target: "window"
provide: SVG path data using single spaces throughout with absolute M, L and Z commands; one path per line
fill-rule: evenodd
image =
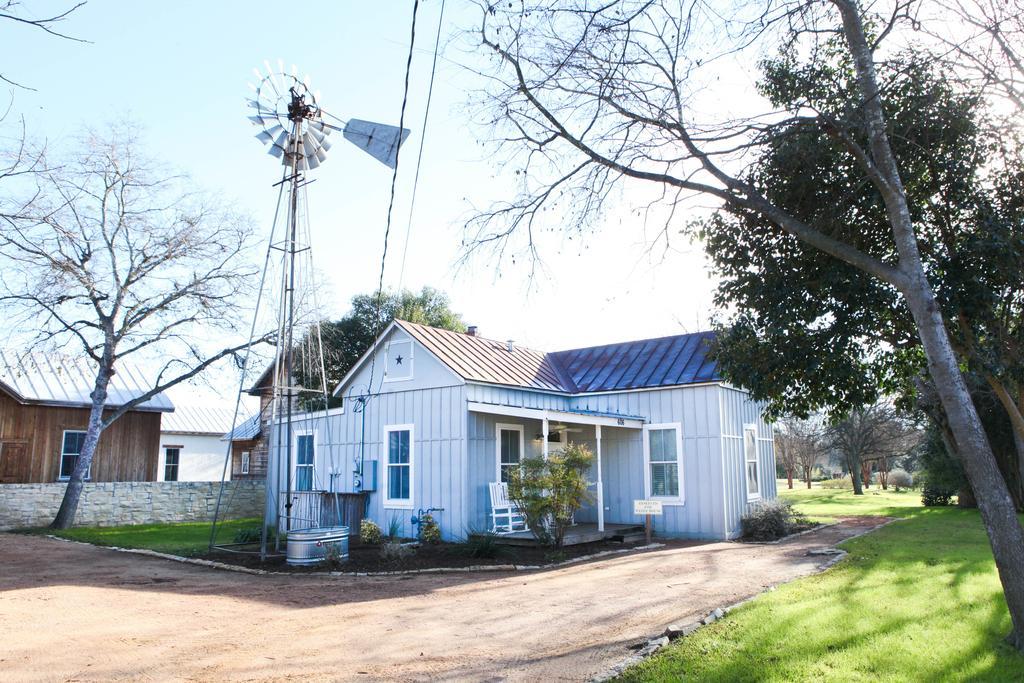
M 314 473 L 314 434 L 299 434 L 296 438 L 295 483 L 295 491 L 313 491 Z
M 412 425 L 385 426 L 385 438 L 387 478 L 384 506 L 411 507 L 413 503 L 412 490 L 414 453 L 413 448 Z
M 250 451 L 242 451 L 241 456 L 241 474 L 249 474 L 250 468 Z
M 411 339 L 398 339 L 386 344 L 386 360 L 384 381 L 401 381 L 413 379 L 413 347 Z
M 69 430 L 63 432 L 59 479 L 66 480 L 70 478 L 83 447 L 86 433 L 85 431 L 75 431 Z M 90 478 L 91 470 L 90 464 L 90 471 L 86 473 L 86 479 Z
M 180 448 L 176 447 L 165 447 L 164 481 L 173 482 L 178 481 L 178 477 L 180 454 Z
M 644 427 L 645 483 L 646 494 L 648 498 L 660 499 L 681 504 L 683 500 L 682 473 L 682 455 L 681 426 L 677 423 L 656 425 L 648 425 Z
M 744 452 L 746 464 L 747 499 L 755 499 L 760 497 L 759 483 L 758 462 L 757 432 L 756 425 L 749 424 L 744 427 Z
M 519 466 L 522 460 L 524 447 L 524 426 L 505 424 L 496 424 L 497 438 L 497 481 L 507 483 L 509 470 Z

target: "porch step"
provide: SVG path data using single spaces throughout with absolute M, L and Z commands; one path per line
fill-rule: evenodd
M 646 532 L 640 531 L 638 532 L 633 532 L 614 537 L 612 540 L 626 544 L 644 543 L 646 539 Z

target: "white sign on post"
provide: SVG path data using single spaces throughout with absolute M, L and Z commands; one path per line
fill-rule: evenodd
M 656 500 L 650 500 L 645 499 L 641 500 L 634 500 L 633 503 L 634 515 L 663 515 L 662 505 L 662 501 Z

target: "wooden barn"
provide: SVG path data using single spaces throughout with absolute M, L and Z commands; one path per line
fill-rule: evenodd
M 63 481 L 69 478 L 81 448 L 87 425 L 93 379 L 91 367 L 84 363 L 65 358 L 0 352 L 0 483 L 35 483 Z M 118 419 L 102 433 L 90 474 L 89 481 L 154 481 L 158 479 L 161 415 L 174 409 L 168 398 L 160 393 Z M 115 408 L 146 391 L 147 385 L 136 369 L 122 365 L 111 382 L 108 406 Z

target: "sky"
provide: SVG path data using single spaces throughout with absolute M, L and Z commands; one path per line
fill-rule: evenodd
M 141 125 L 146 151 L 253 218 L 259 240 L 267 240 L 282 168 L 256 138 L 245 103 L 254 68 L 281 60 L 309 76 L 325 110 L 337 115 L 398 124 L 413 2 L 308 2 L 293 12 L 286 3 L 178 0 L 169 3 L 90 0 L 59 28 L 89 43 L 65 41 L 22 26 L 0 26 L 0 73 L 35 90 L 11 89 L 9 123 L 23 116 L 29 136 L 60 149 L 83 131 L 126 119 Z M 423 0 L 419 11 L 406 124 L 413 131 L 402 152 L 385 285 L 415 289 L 428 285 L 448 292 L 454 309 L 484 336 L 554 350 L 696 331 L 708 327 L 715 284 L 700 246 L 673 235 L 672 250 L 650 249 L 656 226 L 647 226 L 626 199 L 587 235 L 567 238 L 554 223 L 540 237 L 544 272 L 531 280 L 528 264 L 479 255 L 460 266 L 465 221 L 477 210 L 512 196 L 511 180 L 493 163 L 487 129 L 474 124 L 471 101 L 483 82 L 474 72 L 481 64 L 465 31 L 478 21 L 475 6 L 449 0 L 441 30 L 442 45 L 425 139 L 422 123 L 441 0 Z M 316 171 L 309 193 L 314 268 L 321 278 L 321 305 L 329 318 L 342 315 L 352 295 L 375 291 L 381 256 L 391 170 L 337 139 L 326 163 Z M 423 139 L 424 147 L 415 211 L 408 222 L 416 150 Z M 27 2 L 26 11 L 40 15 L 64 10 L 69 2 Z

